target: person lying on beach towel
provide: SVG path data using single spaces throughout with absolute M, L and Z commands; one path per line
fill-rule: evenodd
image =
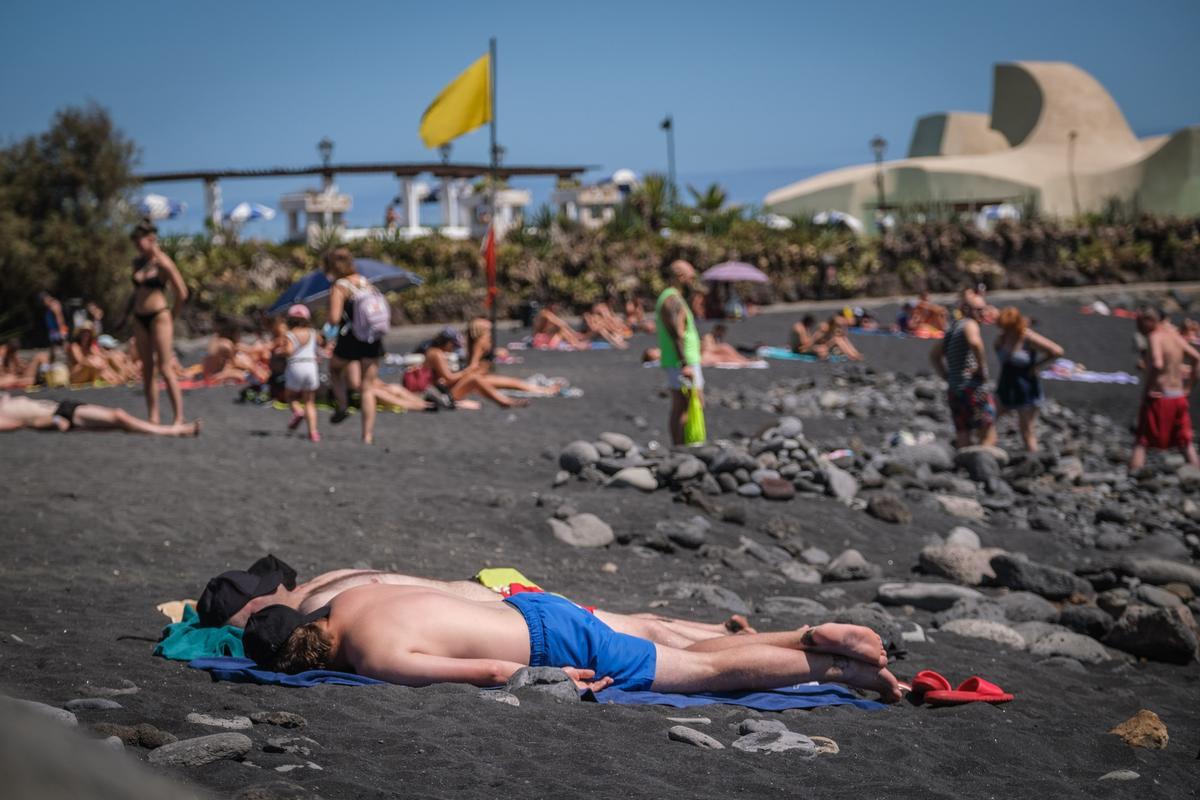
M 0 389 L 17 388 L 27 388 L 32 386 L 36 383 L 40 368 L 49 366 L 49 354 L 38 352 L 27 362 L 20 357 L 20 342 L 15 339 L 0 345 Z
M 744 356 L 735 348 L 725 341 L 726 326 L 722 324 L 717 324 L 706 334 L 701 338 L 701 363 L 703 367 L 729 365 L 745 366 L 750 364 L 753 360 Z
M 585 330 L 599 336 L 615 348 L 624 349 L 628 347 L 627 339 L 633 335 L 633 330 L 624 322 L 617 317 L 606 302 L 596 302 L 589 310 L 584 312 L 582 317 Z
M 413 687 L 452 681 L 486 687 L 504 683 L 525 665 L 563 668 L 580 689 L 599 691 L 609 686 L 631 691 L 690 692 L 774 689 L 814 680 L 834 681 L 878 693 L 883 702 L 896 702 L 902 697 L 898 680 L 886 667 L 888 659 L 879 635 L 865 627 L 830 623 L 791 631 L 723 637 L 677 648 L 619 632 L 571 601 L 550 594 L 522 593 L 497 602 L 479 602 L 424 587 L 362 586 L 342 592 L 327 605 L 305 615 L 283 605 L 269 606 L 250 617 L 242 639 L 247 656 L 260 665 L 285 674 L 327 668 Z
M 0 432 L 16 431 L 24 428 L 53 431 L 98 431 L 115 430 L 159 436 L 186 437 L 199 436 L 201 429 L 201 421 L 168 425 L 152 423 L 137 418 L 122 409 L 69 400 L 59 402 L 14 396 L 7 393 L 0 393 Z
M 301 613 L 309 613 L 326 604 L 342 592 L 365 585 L 381 584 L 433 589 L 477 602 L 500 602 L 506 592 L 486 587 L 475 581 L 442 581 L 390 572 L 358 569 L 344 569 L 329 571 L 298 585 L 295 570 L 273 556 L 269 555 L 254 563 L 247 571 L 235 570 L 225 572 L 209 581 L 197 604 L 197 611 L 202 624 L 208 626 L 230 625 L 243 628 L 251 615 L 271 605 L 284 605 Z M 753 631 L 745 617 L 735 614 L 722 623 L 707 623 L 677 619 L 649 613 L 627 615 L 595 610 L 596 617 L 614 629 L 673 646 L 686 646 L 696 641 Z M 526 590 L 538 591 L 537 587 L 520 587 Z
M 575 330 L 558 315 L 559 306 L 552 303 L 539 312 L 534 322 L 532 334 L 532 347 L 536 349 L 564 349 L 581 350 L 588 349 L 590 342 L 590 335 Z

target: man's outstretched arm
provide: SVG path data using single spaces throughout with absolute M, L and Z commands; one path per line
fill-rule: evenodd
M 422 686 L 437 683 L 466 683 L 482 687 L 502 685 L 519 669 L 527 665 L 496 659 L 477 659 L 455 658 L 407 652 L 400 652 L 377 657 L 361 659 L 353 665 L 358 674 L 401 685 Z

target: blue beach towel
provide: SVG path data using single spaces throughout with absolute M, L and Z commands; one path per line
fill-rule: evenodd
M 834 684 L 801 684 L 770 691 L 735 693 L 704 693 L 682 694 L 647 691 L 626 691 L 611 687 L 604 689 L 597 693 L 587 692 L 583 698 L 602 703 L 637 705 L 663 705 L 678 708 L 685 708 L 716 704 L 732 705 L 766 711 L 780 711 L 790 709 L 809 709 L 828 706 L 849 705 L 864 710 L 884 710 L 887 706 L 878 702 L 860 698 L 848 689 Z
M 818 362 L 822 360 L 811 354 L 798 354 L 785 347 L 765 346 L 757 349 L 756 356 L 761 359 L 798 361 L 805 362 Z M 824 360 L 831 362 L 843 361 L 846 357 L 839 355 L 833 355 Z
M 315 670 L 292 674 L 282 673 L 258 668 L 252 659 L 221 657 L 196 659 L 189 662 L 188 667 L 209 671 L 214 681 L 225 680 L 235 682 L 284 686 L 296 688 L 304 688 L 322 684 L 328 684 L 352 686 L 380 684 L 384 682 L 351 673 L 323 670 Z
M 163 630 L 160 640 L 155 646 L 153 655 L 175 660 L 188 661 L 199 658 L 214 657 L 228 657 L 241 658 L 244 654 L 242 642 L 242 629 L 232 626 L 202 627 L 196 610 L 190 605 L 185 605 L 182 622 L 167 625 Z
M 849 705 L 865 710 L 880 710 L 886 708 L 884 704 L 859 698 L 847 689 L 833 684 L 803 684 L 766 692 L 676 694 L 647 691 L 625 691 L 609 687 L 598 693 L 586 692 L 582 699 L 601 703 L 639 705 L 662 705 L 683 708 L 715 704 L 734 705 L 766 711 L 779 711 L 789 709 L 806 709 L 839 705 Z M 376 685 L 384 682 L 351 673 L 318 670 L 289 674 L 260 669 L 249 658 L 199 658 L 188 663 L 189 667 L 208 671 L 214 680 L 304 688 L 322 684 L 353 686 Z

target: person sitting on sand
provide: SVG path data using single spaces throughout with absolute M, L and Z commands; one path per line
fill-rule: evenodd
M 714 367 L 724 365 L 743 365 L 751 363 L 752 359 L 747 358 L 737 351 L 737 349 L 725 342 L 726 325 L 716 324 L 711 331 L 703 336 L 701 340 L 701 363 L 703 367 Z
M 527 400 L 509 397 L 501 393 L 502 390 L 519 391 L 526 394 L 545 396 L 555 396 L 562 390 L 560 385 L 541 386 L 511 377 L 485 374 L 481 369 L 466 369 L 456 372 L 450 369 L 448 354 L 456 348 L 456 337 L 449 331 L 444 331 L 433 339 L 425 353 L 426 363 L 422 369 L 428 369 L 431 382 L 447 393 L 457 402 L 470 394 L 476 394 L 505 408 L 529 405 Z
M 790 346 L 793 353 L 800 355 L 813 355 L 820 359 L 826 358 L 828 354 L 828 348 L 819 342 L 821 331 L 813 316 L 809 314 L 804 316 L 801 321 L 792 326 Z
M 814 353 L 824 352 L 821 358 L 827 358 L 831 355 L 839 354 L 852 361 L 863 361 L 864 357 L 850 341 L 847 331 L 848 325 L 848 319 L 840 314 L 833 314 L 818 330 L 811 348 Z
M 75 430 L 94 431 L 118 430 L 160 436 L 185 437 L 199 436 L 201 428 L 201 421 L 168 425 L 152 423 L 137 418 L 122 409 L 69 400 L 60 401 L 40 400 L 0 393 L 0 431 L 13 431 L 25 428 L 66 432 Z
M 122 375 L 113 370 L 108 360 L 97 343 L 92 322 L 82 322 L 76 329 L 66 349 L 71 384 L 88 384 L 99 381 L 115 385 L 122 382 Z
M 551 594 L 525 593 L 505 598 L 502 603 L 473 601 L 433 589 L 396 586 L 362 586 L 342 592 L 328 604 L 306 615 L 284 606 L 270 606 L 251 616 L 242 638 L 248 657 L 271 670 L 292 673 L 315 669 L 341 670 L 401 685 L 420 686 L 451 681 L 485 687 L 502 684 L 524 666 L 561 667 L 580 689 L 598 690 L 611 686 L 628 691 L 705 692 L 768 690 L 815 680 L 835 681 L 879 693 L 884 702 L 896 702 L 902 697 L 899 682 L 886 667 L 888 659 L 879 636 L 866 627 L 831 623 L 784 632 L 721 637 L 677 648 L 618 632 L 572 602 Z
M 632 329 L 616 316 L 606 302 L 601 301 L 594 304 L 589 311 L 585 311 L 582 316 L 586 330 L 598 335 L 611 345 L 619 349 L 624 349 L 628 347 L 627 340 L 633 333 Z
M 1145 307 L 1138 312 L 1137 323 L 1139 332 L 1146 338 L 1147 348 L 1142 364 L 1145 373 L 1143 394 L 1138 413 L 1137 433 L 1128 468 L 1131 473 L 1141 469 L 1145 463 L 1148 448 L 1161 449 L 1177 448 L 1191 466 L 1200 467 L 1194 442 L 1189 402 L 1189 397 L 1196 381 L 1196 370 L 1200 362 L 1200 352 L 1186 341 L 1178 329 L 1163 320 L 1161 312 L 1151 307 Z
M 632 331 L 653 334 L 657 331 L 653 319 L 647 317 L 641 298 L 634 297 L 627 300 L 624 307 L 625 313 L 625 323 Z
M 495 359 L 508 359 L 510 354 L 506 348 L 496 346 L 493 353 L 493 334 L 492 323 L 487 319 L 478 317 L 473 319 L 468 323 L 465 349 L 467 356 L 466 369 L 478 367 L 487 372 L 491 372 Z
M 923 291 L 913 305 L 908 317 L 907 326 L 903 332 L 919 335 L 923 333 L 931 333 L 937 331 L 944 332 L 949 325 L 949 315 L 946 308 L 931 301 L 927 291 Z
M 590 335 L 576 331 L 558 315 L 558 304 L 552 303 L 539 312 L 534 322 L 531 342 L 536 349 L 557 349 L 564 346 L 576 350 L 587 349 L 590 343 Z
M 20 340 L 13 339 L 0 346 L 0 389 L 19 388 L 27 388 L 33 386 L 37 381 L 39 371 L 50 364 L 48 353 L 37 352 L 28 362 L 20 357 Z
M 238 341 L 239 334 L 236 324 L 227 321 L 221 324 L 211 337 L 201 363 L 203 380 L 209 383 L 221 383 L 227 381 L 239 383 L 251 376 L 258 382 L 266 382 L 270 376 L 269 367 L 261 361 L 252 358 L 239 348 Z
M 498 602 L 508 595 L 532 589 L 511 584 L 506 592 L 498 592 L 475 581 L 443 581 L 391 572 L 363 569 L 340 569 L 327 572 L 298 585 L 296 571 L 271 554 L 258 560 L 247 571 L 237 570 L 227 571 L 209 581 L 197 604 L 197 612 L 203 625 L 244 627 L 251 614 L 272 605 L 283 605 L 307 614 L 326 604 L 343 591 L 364 585 L 381 584 L 434 589 L 474 601 Z M 732 615 L 723 623 L 707 623 L 668 617 L 653 613 L 621 614 L 594 609 L 593 613 L 603 622 L 618 631 L 672 646 L 686 646 L 693 642 L 727 635 L 755 632 L 743 615 Z

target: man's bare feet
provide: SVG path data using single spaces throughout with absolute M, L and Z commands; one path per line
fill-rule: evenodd
M 844 656 L 876 667 L 886 667 L 888 660 L 881 638 L 872 630 L 863 626 L 834 623 L 827 623 L 805 629 L 801 637 L 802 649 L 811 651 Z
M 880 696 L 879 701 L 886 703 L 896 703 L 901 699 L 902 694 L 899 682 L 891 672 L 885 668 L 872 667 L 860 661 L 835 654 L 832 666 L 823 677 L 857 688 L 877 692 Z
M 738 614 L 732 614 L 724 623 L 725 629 L 734 634 L 753 634 L 758 632 L 750 625 L 748 620 L 744 615 Z

